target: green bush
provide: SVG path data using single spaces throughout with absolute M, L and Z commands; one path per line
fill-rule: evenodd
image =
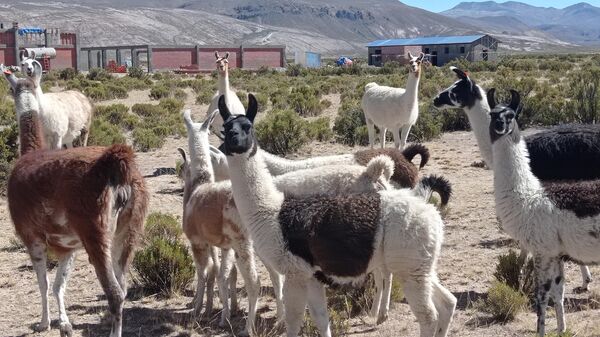
M 134 145 L 137 151 L 146 152 L 155 149 L 160 148 L 164 143 L 165 139 L 157 134 L 154 129 L 136 128 L 133 132 L 134 141 Z
M 120 85 L 112 83 L 108 83 L 104 85 L 106 92 L 107 98 L 110 99 L 123 99 L 129 97 L 128 92 L 126 88 Z
M 508 322 L 514 320 L 517 314 L 525 310 L 527 307 L 529 301 L 526 295 L 519 291 L 514 289 L 506 284 L 496 280 L 488 291 L 488 297 L 477 305 L 480 310 L 491 315 L 492 318 L 500 322 Z
M 128 70 L 128 76 L 133 78 L 142 79 L 146 77 L 146 73 L 145 72 L 141 67 L 137 66 L 135 67 L 129 67 Z
M 85 95 L 87 96 L 91 99 L 95 101 L 100 101 L 109 99 L 108 93 L 105 87 L 103 86 L 99 86 L 95 87 L 89 87 L 84 90 Z
M 255 128 L 258 141 L 261 147 L 267 151 L 279 155 L 285 155 L 289 153 L 297 151 L 301 146 L 305 145 L 308 141 L 306 122 L 295 113 L 289 110 L 276 110 L 267 115 L 264 119 L 257 123 Z
M 320 101 L 320 95 L 315 88 L 305 85 L 297 88 L 293 88 L 288 96 L 289 104 L 296 112 L 302 116 L 315 116 L 321 113 L 328 104 Z
M 129 108 L 122 104 L 113 104 L 106 106 L 96 106 L 94 114 L 95 117 L 103 117 L 107 121 L 113 124 L 117 125 L 121 125 L 125 119 L 128 114 Z
M 333 131 L 336 136 L 336 140 L 341 143 L 352 146 L 359 144 L 364 144 L 364 130 L 366 130 L 366 123 L 363 111 L 358 107 L 358 103 L 356 106 L 346 107 L 342 106 L 339 113 L 334 122 Z M 368 143 L 368 133 L 367 135 L 367 145 Z
M 182 241 L 182 234 L 181 227 L 176 219 L 169 215 L 154 213 L 148 217 L 144 239 L 145 247 L 134 256 L 133 267 L 136 273 L 134 281 L 146 294 L 160 294 L 168 297 L 181 292 L 193 281 L 195 272 L 194 264 L 186 246 Z
M 151 88 L 150 95 L 149 95 L 152 99 L 159 100 L 163 98 L 167 98 L 171 96 L 171 89 L 164 85 L 156 85 Z
M 330 140 L 333 137 L 333 133 L 329 125 L 330 121 L 329 117 L 321 117 L 317 119 L 309 122 L 308 121 L 307 127 L 308 137 L 313 140 L 321 141 L 322 142 Z
M 59 79 L 67 81 L 70 80 L 74 79 L 78 77 L 79 73 L 76 69 L 72 68 L 65 68 L 59 72 L 58 77 Z
M 520 257 L 512 248 L 507 254 L 498 256 L 498 262 L 494 276 L 496 280 L 509 286 L 515 290 L 523 293 L 533 298 L 535 293 L 536 282 L 535 277 L 534 265 L 532 260 L 527 261 L 526 259 Z
M 113 79 L 113 76 L 104 69 L 100 68 L 93 68 L 89 70 L 87 77 L 87 79 L 94 81 L 108 81 Z
M 431 140 L 440 136 L 442 132 L 442 123 L 440 120 L 440 113 L 433 107 L 431 103 L 427 102 L 420 106 L 419 116 L 415 125 L 411 129 L 409 137 L 409 141 L 417 141 L 422 142 Z
M 114 144 L 121 143 L 125 143 L 125 138 L 121 132 L 120 128 L 116 125 L 108 121 L 103 117 L 96 116 L 98 117 L 93 118 L 89 136 L 88 141 L 88 145 L 108 146 Z
M 574 73 L 571 77 L 569 83 L 571 100 L 567 104 L 566 108 L 573 121 L 584 123 L 600 123 L 600 67 L 594 67 Z
M 19 134 L 16 121 L 14 120 L 8 125 L 1 123 L 6 126 L 0 127 L 0 193 L 5 193 L 6 181 L 12 167 L 14 160 L 18 158 L 18 147 L 17 142 Z

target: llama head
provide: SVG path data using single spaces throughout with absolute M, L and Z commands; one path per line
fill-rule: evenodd
M 228 62 L 229 52 L 226 52 L 224 56 L 219 56 L 218 51 L 215 51 L 217 70 L 222 74 L 226 73 L 228 69 Z
M 421 52 L 419 56 L 414 56 L 409 52 L 408 51 L 409 61 L 409 71 L 410 73 L 414 73 L 415 75 L 419 75 L 421 68 L 425 55 L 425 54 Z
M 253 124 L 258 108 L 258 104 L 254 95 L 248 93 L 248 107 L 245 115 L 241 114 L 237 115 L 232 115 L 229 110 L 226 104 L 224 95 L 220 95 L 218 105 L 221 116 L 224 122 L 223 126 L 224 130 L 224 138 L 223 151 L 227 156 L 231 156 L 235 154 L 242 154 L 249 153 L 250 158 L 256 153 L 258 144 L 254 134 Z
M 511 100 L 509 104 L 496 104 L 495 97 L 495 89 L 493 88 L 487 92 L 487 98 L 491 108 L 490 115 L 491 118 L 489 127 L 492 143 L 506 135 L 510 135 L 514 133 L 516 140 L 519 140 L 518 133 L 518 128 L 517 121 L 519 112 L 520 96 L 518 92 L 514 90 L 510 89 L 511 96 Z
M 444 107 L 459 108 L 472 108 L 478 100 L 482 100 L 483 98 L 479 89 L 475 82 L 471 79 L 467 73 L 453 66 L 449 68 L 457 75 L 458 79 L 455 83 L 440 93 L 435 97 L 433 102 L 435 107 L 440 108 Z
M 40 76 L 42 72 L 42 67 L 40 63 L 35 59 L 35 54 L 32 50 L 26 58 L 24 53 L 21 54 L 21 72 L 25 74 L 30 77 Z

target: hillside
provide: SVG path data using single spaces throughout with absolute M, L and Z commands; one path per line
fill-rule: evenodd
M 479 22 L 492 17 L 496 18 L 499 23 L 505 18 L 515 19 L 527 25 L 531 31 L 541 31 L 550 37 L 575 44 L 591 46 L 600 46 L 600 8 L 586 3 L 580 3 L 561 9 L 550 7 L 538 7 L 519 2 L 511 1 L 500 3 L 492 1 L 484 2 L 463 2 L 451 9 L 440 13 L 458 20 L 481 26 Z M 512 25 L 509 20 L 503 25 L 508 28 Z

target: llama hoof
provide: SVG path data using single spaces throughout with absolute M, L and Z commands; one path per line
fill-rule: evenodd
M 588 291 L 588 286 L 587 285 L 583 286 L 579 286 L 573 289 L 574 293 L 579 294 L 583 293 Z
M 378 317 L 377 322 L 376 324 L 379 325 L 386 321 L 388 319 L 388 315 L 387 314 L 383 314 Z
M 63 337 L 72 337 L 73 333 L 72 326 L 70 323 L 66 322 L 67 323 L 60 323 L 60 336 Z
M 34 326 L 33 330 L 36 332 L 42 332 L 50 330 L 50 323 L 48 322 L 42 322 Z

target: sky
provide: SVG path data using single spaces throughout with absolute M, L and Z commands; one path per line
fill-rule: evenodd
M 464 1 L 458 0 L 399 0 L 408 5 L 428 10 L 434 12 L 440 12 L 451 8 Z M 516 0 L 528 4 L 535 6 L 546 7 L 564 8 L 577 3 L 584 2 L 583 0 Z M 600 0 L 587 0 L 586 2 L 597 7 L 600 7 Z M 470 1 L 481 2 L 487 0 L 464 0 L 465 2 Z M 499 1 L 496 2 L 506 2 L 503 0 Z

